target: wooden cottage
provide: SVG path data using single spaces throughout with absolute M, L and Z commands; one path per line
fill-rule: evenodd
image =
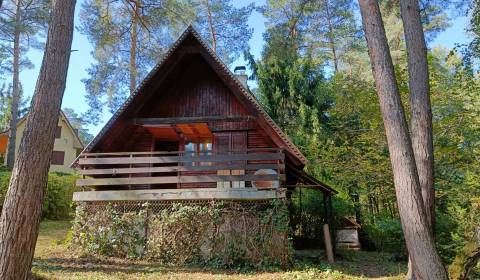
M 113 116 L 101 131 L 79 156 L 73 164 L 83 178 L 77 181 L 77 185 L 84 187 L 84 191 L 74 193 L 74 200 L 88 204 L 145 202 L 156 203 L 171 201 L 234 201 L 263 202 L 288 196 L 287 191 L 300 185 L 323 192 L 326 212 L 330 213 L 330 198 L 336 191 L 303 172 L 307 159 L 268 115 L 247 87 L 245 81 L 233 74 L 210 49 L 193 28 L 189 27 L 180 37 L 129 98 Z

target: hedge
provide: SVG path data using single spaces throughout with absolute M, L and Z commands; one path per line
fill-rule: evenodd
M 47 191 L 43 205 L 42 214 L 42 218 L 56 220 L 71 218 L 73 213 L 72 199 L 72 195 L 75 190 L 75 179 L 77 179 L 76 175 L 57 173 L 49 173 L 48 178 Z M 3 204 L 8 188 L 9 181 L 11 173 L 10 171 L 0 171 L 0 209 L 3 208 Z

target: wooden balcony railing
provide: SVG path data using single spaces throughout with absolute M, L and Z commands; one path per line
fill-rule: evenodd
M 285 156 L 282 149 L 250 149 L 243 151 L 223 153 L 216 153 L 208 152 L 200 154 L 192 154 L 192 152 L 129 152 L 107 153 L 82 153 L 76 165 L 76 169 L 84 177 L 76 182 L 77 186 L 103 187 L 108 186 L 122 186 L 175 184 L 181 188 L 183 183 L 189 186 L 204 183 L 209 183 L 220 186 L 245 187 L 245 182 L 250 182 L 247 186 L 256 185 L 261 185 L 267 188 L 280 185 L 285 179 Z M 268 182 L 279 182 L 272 184 Z

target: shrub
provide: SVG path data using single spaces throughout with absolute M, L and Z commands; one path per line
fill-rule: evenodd
M 408 254 L 400 221 L 399 219 L 389 218 L 378 219 L 374 224 L 364 224 L 363 229 L 366 233 L 369 239 L 374 243 L 377 250 L 380 251 L 394 253 L 396 258 L 400 260 L 407 260 Z
M 140 257 L 171 265 L 183 265 L 187 263 L 194 263 L 217 267 L 242 268 L 280 266 L 285 267 L 291 265 L 291 247 L 287 236 L 288 228 L 288 212 L 284 201 L 272 201 L 265 209 L 263 208 L 225 203 L 211 203 L 203 205 L 192 205 L 175 203 L 159 211 L 153 211 L 148 203 L 135 205 L 135 210 L 126 210 L 123 204 L 109 204 L 103 209 L 97 208 L 89 208 L 87 203 L 80 203 L 77 208 L 71 244 L 75 247 L 89 253 L 120 257 L 136 258 Z
M 57 173 L 49 173 L 48 177 L 47 190 L 42 210 L 42 216 L 43 218 L 56 220 L 69 218 L 72 213 L 72 196 L 75 189 L 75 180 L 78 176 L 74 175 Z M 3 208 L 3 204 L 8 188 L 9 181 L 11 173 L 10 171 L 0 171 L 0 209 Z
M 96 253 L 109 256 L 136 258 L 140 257 L 143 253 L 145 245 L 145 226 L 146 212 L 143 210 L 136 212 L 122 213 L 116 210 L 114 206 L 110 204 L 106 207 L 104 211 L 97 211 L 93 213 L 89 213 L 85 208 L 85 204 L 79 204 L 73 226 L 73 235 L 71 239 L 72 244 L 78 245 L 86 251 L 90 253 Z

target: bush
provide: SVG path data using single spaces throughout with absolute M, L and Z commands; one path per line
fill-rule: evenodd
M 57 173 L 49 173 L 48 178 L 47 190 L 42 210 L 42 216 L 43 218 L 56 220 L 69 218 L 73 212 L 72 201 L 72 196 L 75 189 L 75 180 L 78 176 L 74 175 Z M 3 208 L 3 204 L 8 188 L 11 172 L 7 171 L 0 171 L 0 209 Z
M 70 242 L 72 248 L 77 248 L 86 253 L 128 258 L 139 258 L 152 260 L 169 265 L 183 265 L 191 263 L 213 267 L 238 268 L 246 268 L 289 267 L 292 262 L 292 253 L 288 235 L 288 211 L 284 202 L 279 200 L 270 202 L 266 209 L 236 204 L 212 203 L 204 205 L 192 205 L 175 203 L 159 211 L 153 211 L 148 203 L 136 205 L 135 211 L 126 211 L 123 204 L 107 204 L 103 210 L 99 208 L 91 209 L 85 202 L 78 205 Z
M 407 250 L 402 229 L 401 224 L 399 219 L 388 218 L 384 218 L 376 221 L 376 223 L 370 224 L 364 224 L 363 229 L 366 233 L 369 239 L 374 243 L 377 250 L 380 251 L 394 253 L 396 258 L 399 260 L 406 260 L 408 256 Z

